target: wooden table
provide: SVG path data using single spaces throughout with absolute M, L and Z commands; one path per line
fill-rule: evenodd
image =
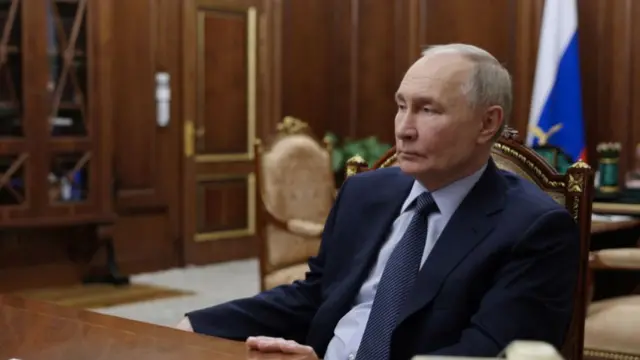
M 640 204 L 633 204 L 601 202 L 593 202 L 592 207 L 592 211 L 595 213 L 612 214 L 625 215 L 640 216 Z
M 108 360 L 173 360 L 235 360 L 239 359 L 272 360 L 304 360 L 304 356 L 272 354 L 260 354 L 248 351 L 243 343 L 189 333 L 169 328 L 71 308 L 10 296 L 0 295 L 0 360 L 18 359 L 23 360 L 89 360 L 93 359 Z
M 598 234 L 617 231 L 630 229 L 635 228 L 640 228 L 640 219 L 632 219 L 634 220 L 621 221 L 617 222 L 601 221 L 592 221 L 591 228 L 591 234 Z

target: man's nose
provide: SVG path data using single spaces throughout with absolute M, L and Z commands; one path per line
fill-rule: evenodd
M 400 123 L 397 129 L 396 134 L 397 138 L 403 141 L 411 141 L 417 139 L 417 132 L 414 126 L 412 126 L 411 121 L 408 117 L 405 117 Z
M 401 128 L 398 132 L 397 136 L 399 140 L 406 141 L 412 141 L 417 139 L 417 131 L 412 128 L 408 128 L 404 127 L 406 128 Z

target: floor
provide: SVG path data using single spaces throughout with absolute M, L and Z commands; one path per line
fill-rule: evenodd
M 259 291 L 258 260 L 244 260 L 205 266 L 181 268 L 148 274 L 135 275 L 131 277 L 131 281 L 194 291 L 195 295 L 163 299 L 153 301 L 136 303 L 93 310 L 98 312 L 125 318 L 167 326 L 174 326 L 182 319 L 185 312 L 218 304 L 235 299 L 254 295 Z

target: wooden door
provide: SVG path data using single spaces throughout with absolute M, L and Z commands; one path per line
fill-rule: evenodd
M 256 256 L 255 235 L 255 204 L 254 142 L 262 114 L 258 90 L 262 84 L 258 55 L 260 44 L 259 23 L 266 20 L 262 0 L 186 0 L 183 23 L 184 108 L 183 129 L 184 160 L 183 203 L 185 254 L 185 263 L 201 264 Z

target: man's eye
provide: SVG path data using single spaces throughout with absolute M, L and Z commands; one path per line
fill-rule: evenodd
M 429 113 L 433 113 L 434 112 L 433 108 L 428 107 L 424 107 L 423 110 L 423 112 Z
M 398 109 L 401 110 L 405 110 L 406 106 L 403 104 L 398 104 Z

